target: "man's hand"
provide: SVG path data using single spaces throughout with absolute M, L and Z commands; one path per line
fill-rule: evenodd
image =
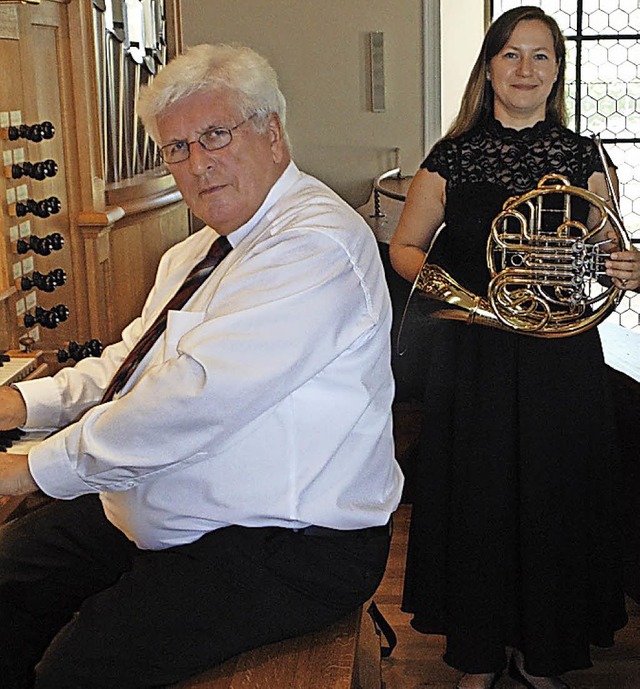
M 21 426 L 26 422 L 27 415 L 26 406 L 21 394 L 15 389 L 5 386 L 0 386 L 0 430 L 6 430 Z
M 28 466 L 27 455 L 21 454 L 17 454 L 3 453 L 0 457 L 0 495 L 5 496 L 19 496 L 28 494 L 37 491 L 38 487 L 31 475 Z

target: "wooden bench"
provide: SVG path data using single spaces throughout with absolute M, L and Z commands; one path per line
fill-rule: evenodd
M 380 653 L 380 640 L 365 605 L 340 621 L 321 631 L 269 645 L 243 653 L 208 671 L 173 686 L 173 689 L 382 689 Z

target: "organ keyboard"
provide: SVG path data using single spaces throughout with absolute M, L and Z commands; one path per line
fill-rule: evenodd
M 23 379 L 29 375 L 35 368 L 35 358 L 29 357 L 23 357 L 19 358 L 9 358 L 0 362 L 0 385 L 10 385 Z
M 10 385 L 25 379 L 35 377 L 42 374 L 46 368 L 46 364 L 41 364 L 41 354 L 35 352 L 27 354 L 24 352 L 13 352 L 0 355 L 0 385 Z

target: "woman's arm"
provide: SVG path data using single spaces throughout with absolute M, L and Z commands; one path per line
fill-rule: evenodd
M 445 180 L 437 173 L 422 169 L 416 175 L 410 187 L 404 207 L 395 232 L 390 243 L 390 259 L 395 270 L 406 279 L 413 283 L 424 261 L 425 253 L 444 219 L 446 197 Z

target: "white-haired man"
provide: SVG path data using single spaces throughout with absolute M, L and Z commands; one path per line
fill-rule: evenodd
M 0 682 L 15 689 L 123 689 L 166 686 L 242 651 L 327 625 L 372 596 L 382 576 L 388 551 L 390 517 L 399 500 L 403 479 L 393 456 L 390 409 L 393 393 L 389 349 L 390 306 L 375 241 L 360 217 L 323 184 L 299 171 L 291 161 L 284 127 L 285 105 L 274 72 L 264 59 L 246 47 L 197 46 L 167 65 L 141 97 L 140 113 L 190 209 L 208 225 L 164 255 L 141 316 L 124 330 L 121 341 L 55 376 L 0 389 L 0 428 L 50 426 L 62 429 L 26 456 L 8 454 L 0 464 L 0 494 L 23 494 L 38 488 L 59 500 L 0 529 Z

